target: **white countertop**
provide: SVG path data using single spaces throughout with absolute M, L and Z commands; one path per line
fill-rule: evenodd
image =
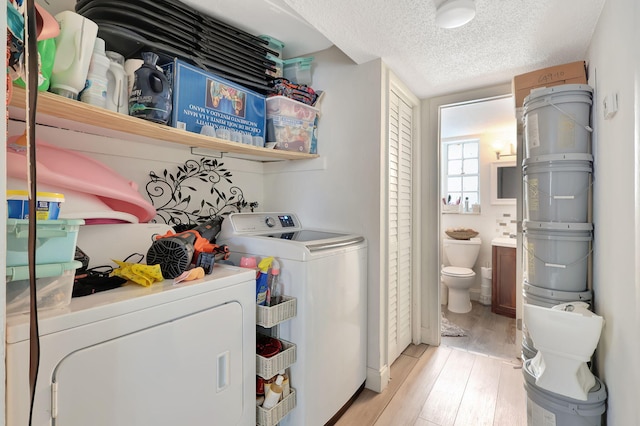
M 501 237 L 497 237 L 491 240 L 492 247 L 493 246 L 498 246 L 505 247 L 516 248 L 517 240 L 516 238 Z

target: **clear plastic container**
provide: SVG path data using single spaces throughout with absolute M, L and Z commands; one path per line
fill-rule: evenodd
M 299 57 L 301 58 L 296 58 L 284 60 L 284 67 L 283 74 L 286 79 L 298 84 L 311 85 L 312 83 L 312 67 L 313 57 Z
M 36 276 L 37 306 L 39 311 L 49 309 L 64 307 L 70 304 L 72 295 L 75 270 L 83 265 L 78 261 L 66 262 L 68 263 L 36 265 Z M 19 314 L 29 312 L 30 308 L 30 284 L 28 266 L 21 266 L 17 267 L 8 267 L 6 271 L 6 309 L 7 315 Z

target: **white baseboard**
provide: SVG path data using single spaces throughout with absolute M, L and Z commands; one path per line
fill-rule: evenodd
M 365 388 L 366 388 L 378 393 L 382 392 L 386 387 L 390 379 L 390 372 L 388 366 L 385 365 L 379 370 L 367 367 L 367 375 L 365 384 Z

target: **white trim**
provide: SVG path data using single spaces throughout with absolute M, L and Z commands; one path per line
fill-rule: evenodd
M 423 101 L 423 129 L 427 129 L 423 136 L 422 145 L 427 148 L 423 150 L 422 159 L 422 170 L 430 170 L 429 174 L 423 175 L 421 197 L 423 201 L 422 209 L 423 229 L 422 239 L 423 243 L 422 263 L 424 271 L 422 289 L 424 293 L 423 298 L 421 331 L 424 344 L 440 345 L 440 271 L 441 257 L 439 248 L 440 238 L 440 215 L 441 203 L 439 193 L 441 175 L 440 164 L 440 107 L 445 106 L 460 105 L 481 99 L 496 98 L 507 96 L 512 92 L 509 82 L 501 85 L 443 96 Z
M 388 384 L 390 379 L 390 371 L 387 365 L 384 365 L 380 370 L 376 370 L 369 367 L 368 366 L 367 371 L 365 385 L 366 388 L 378 393 L 382 392 Z

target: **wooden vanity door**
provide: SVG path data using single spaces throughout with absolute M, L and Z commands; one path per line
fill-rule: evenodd
M 516 249 L 508 247 L 492 246 L 492 312 L 498 314 L 515 318 L 516 314 Z

